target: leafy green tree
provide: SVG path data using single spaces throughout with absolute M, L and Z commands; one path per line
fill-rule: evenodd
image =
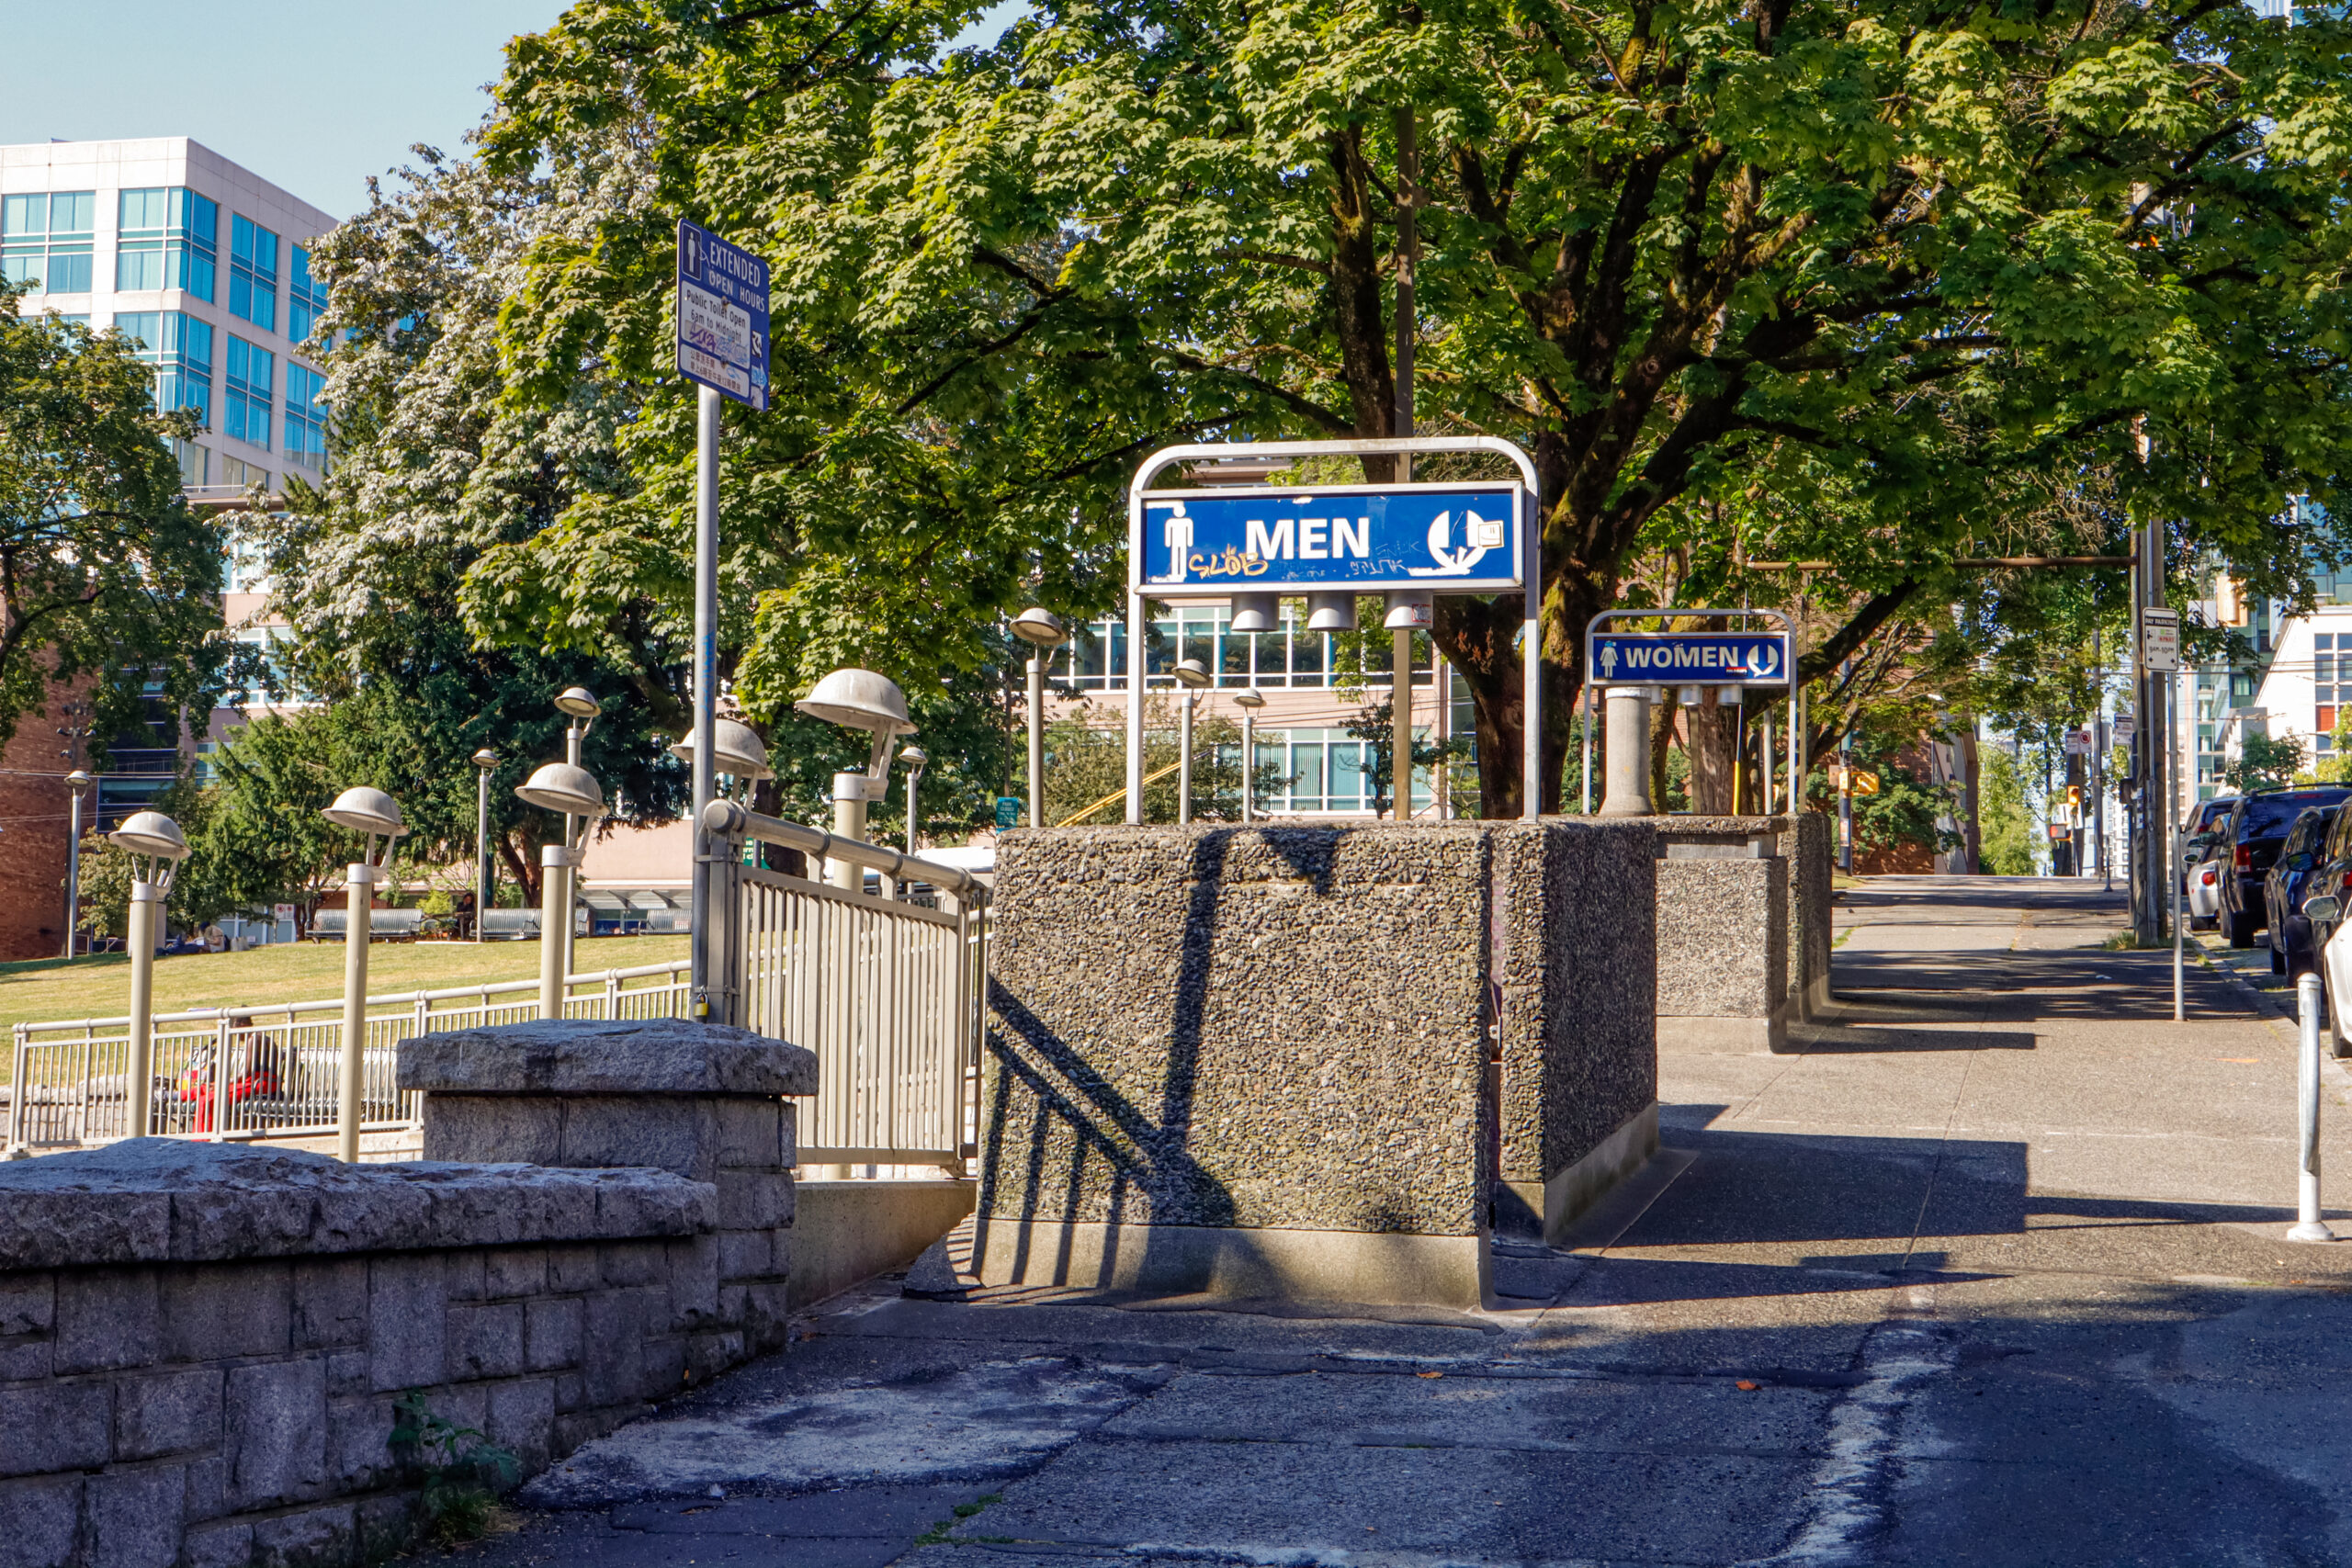
M 228 536 L 220 522 L 191 512 L 180 496 L 181 476 L 167 442 L 195 433 L 194 413 L 153 412 L 154 372 L 119 333 L 93 333 L 53 313 L 19 316 L 22 286 L 0 279 L 0 744 L 12 736 L 21 716 L 47 706 L 52 691 L 93 681 L 94 749 L 101 761 L 108 738 L 145 720 L 145 696 L 158 691 L 180 712 L 205 711 L 231 677 L 235 645 L 220 632 L 219 601 Z
M 1044 808 L 1047 825 L 1114 823 L 1124 820 L 1125 750 L 1124 709 L 1087 705 L 1047 726 Z M 1200 714 L 1195 716 L 1192 804 L 1195 822 L 1230 822 L 1241 819 L 1240 726 L 1222 715 Z M 1181 746 L 1177 704 L 1157 693 L 1145 699 L 1144 822 L 1174 823 L 1178 817 Z M 1252 783 L 1261 800 L 1283 785 L 1279 765 L 1261 763 Z
M 729 480 L 763 566 L 752 669 L 783 686 L 848 648 L 919 646 L 964 658 L 967 626 L 1038 582 L 1057 604 L 1107 600 L 1132 456 L 1182 434 L 1381 436 L 1396 418 L 1393 276 L 1414 264 L 1419 427 L 1511 435 L 1542 474 L 1547 801 L 1562 772 L 1586 618 L 1622 601 L 1631 565 L 1671 533 L 1730 557 L 1826 559 L 1805 673 L 1830 671 L 1905 606 L 1951 598 L 1954 558 L 1996 554 L 2021 508 L 2109 548 L 2118 517 L 2166 517 L 2179 558 L 2211 545 L 2259 577 L 2289 575 L 2301 551 L 2274 520 L 2285 491 L 2333 502 L 2345 453 L 2346 27 L 2316 12 L 2292 28 L 2210 0 L 1926 12 L 1877 0 L 1663 9 L 1627 0 L 1572 11 L 1195 0 L 1044 6 L 991 48 L 937 58 L 935 44 L 975 7 L 704 5 L 680 0 L 582 0 L 549 31 L 514 46 L 487 147 L 503 170 L 556 167 L 623 126 L 643 146 L 649 203 L 537 244 L 501 327 L 517 392 L 557 407 L 592 365 L 650 388 L 625 449 L 644 488 L 628 504 L 583 502 L 503 565 L 499 592 L 546 626 L 601 623 L 629 592 L 675 581 L 676 540 L 690 479 L 691 403 L 662 369 L 673 216 L 706 220 L 776 264 L 778 405 L 766 418 L 729 416 Z M 1476 694 L 1487 809 L 1516 812 L 1521 700 L 1511 601 L 1442 600 L 1436 635 Z M 2090 474 L 2121 503 L 2093 517 L 2064 515 Z
M 2016 759 L 2007 750 L 1990 749 L 1983 756 L 1978 812 L 1982 835 L 1979 864 L 1987 874 L 2024 876 L 2037 874 L 2038 822 L 2028 807 L 2024 778 Z
M 2260 734 L 2249 734 L 2243 739 L 2240 754 L 2226 764 L 2222 770 L 2224 780 L 2233 789 L 2244 793 L 2289 785 L 2304 768 L 2307 755 L 2304 741 L 2293 735 L 2274 738 Z

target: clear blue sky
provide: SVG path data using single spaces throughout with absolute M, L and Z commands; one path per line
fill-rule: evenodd
M 553 23 L 564 0 L 34 0 L 9 7 L 6 55 L 0 59 L 0 143 L 187 135 L 331 214 L 347 215 L 365 206 L 365 178 L 409 162 L 408 147 L 422 141 L 454 152 L 488 107 L 483 89 L 500 74 L 506 40 Z M 1024 0 L 1002 0 L 958 41 L 991 39 L 1021 9 Z
M 8 7 L 7 42 L 0 72 L 0 143 L 187 135 L 330 213 L 349 214 L 364 206 L 366 176 L 408 162 L 407 147 L 421 141 L 454 151 L 488 106 L 482 88 L 499 75 L 508 38 L 547 27 L 563 11 L 563 0 L 36 0 Z

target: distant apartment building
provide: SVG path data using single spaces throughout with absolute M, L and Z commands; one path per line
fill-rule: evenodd
M 322 476 L 326 457 L 322 375 L 300 346 L 325 309 L 324 290 L 311 272 L 311 244 L 337 222 L 332 216 L 187 138 L 0 145 L 0 276 L 29 287 L 17 309 L 121 331 L 155 368 L 157 406 L 197 411 L 202 430 L 175 446 L 187 499 L 200 507 L 241 507 L 254 491 L 276 498 L 288 475 Z M 86 759 L 86 738 L 69 702 L 57 712 L 26 717 L 0 762 L 0 883 L 29 892 L 61 887 L 65 861 L 69 803 L 62 775 Z M 206 750 L 243 716 L 238 710 L 185 716 L 160 711 L 141 730 L 110 737 L 108 765 L 86 806 L 99 826 L 110 826 L 153 796 L 182 768 L 190 746 Z M 62 944 L 62 896 L 17 899 L 0 912 L 0 957 L 32 956 Z M 232 547 L 222 613 L 242 639 L 265 646 L 277 637 L 253 560 Z

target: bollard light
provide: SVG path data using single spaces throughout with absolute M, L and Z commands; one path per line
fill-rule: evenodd
M 494 750 L 485 747 L 473 753 L 471 761 L 478 770 L 476 906 L 474 923 L 474 941 L 479 943 L 485 940 L 484 931 L 486 915 L 495 900 L 494 867 L 489 854 L 489 789 L 491 775 L 502 760 Z
M 1242 710 L 1242 773 L 1241 795 L 1242 819 L 1247 824 L 1255 820 L 1254 795 L 1254 724 L 1257 711 L 1265 705 L 1265 696 L 1252 686 L 1236 694 L 1233 700 Z
M 64 930 L 64 957 L 69 960 L 76 955 L 79 919 L 79 856 L 82 835 L 82 806 L 85 794 L 92 787 L 94 781 L 86 772 L 77 768 L 67 773 L 64 781 L 70 792 L 69 855 Z
M 1012 620 L 1012 633 L 1037 649 L 1026 660 L 1028 795 L 1029 820 L 1032 826 L 1043 826 L 1044 697 L 1046 654 L 1068 638 L 1062 619 L 1042 607 L 1032 607 Z
M 917 746 L 908 746 L 899 751 L 899 760 L 909 765 L 907 831 L 907 852 L 910 856 L 918 852 L 918 827 L 920 819 L 918 798 L 920 780 L 929 760 L 927 751 Z
M 542 910 L 539 1015 L 543 1021 L 562 1018 L 570 968 L 570 939 L 573 904 L 572 886 L 588 822 L 603 815 L 604 800 L 599 782 L 583 767 L 569 761 L 542 764 L 514 793 L 525 803 L 561 816 L 564 825 L 560 842 L 541 846 Z
M 1184 689 L 1182 708 L 1180 739 L 1178 820 L 1180 825 L 1188 825 L 1191 819 L 1191 809 L 1195 692 L 1213 684 L 1214 677 L 1201 660 L 1187 658 L 1179 660 L 1173 668 L 1173 676 Z
M 363 1102 L 366 1004 L 373 893 L 396 840 L 408 831 L 399 805 L 382 790 L 356 785 L 343 792 L 322 814 L 328 821 L 362 836 L 361 859 L 348 864 L 346 874 L 346 963 L 338 1089 L 338 1155 L 346 1163 L 357 1162 Z
M 872 733 L 869 764 L 863 773 L 845 770 L 835 773 L 833 781 L 834 833 L 861 842 L 865 839 L 867 805 L 886 793 L 892 745 L 898 736 L 913 732 L 915 727 L 908 716 L 904 695 L 896 683 L 875 671 L 847 668 L 829 673 L 795 707 L 814 718 Z M 845 891 L 862 891 L 863 869 L 845 861 L 828 859 L 828 881 Z
M 128 939 L 131 964 L 130 1021 L 126 1095 L 129 1135 L 146 1136 L 153 1133 L 153 983 L 155 946 L 163 908 L 178 865 L 190 853 L 182 830 L 169 817 L 150 810 L 133 814 L 107 839 L 132 857 Z

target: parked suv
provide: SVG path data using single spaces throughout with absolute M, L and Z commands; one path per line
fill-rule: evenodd
M 2266 791 L 2246 796 L 2233 808 L 2216 844 L 2226 851 L 2230 865 L 2222 878 L 2220 920 L 2232 947 L 2252 947 L 2255 935 L 2267 922 L 2265 882 L 2296 818 L 2308 808 L 2335 807 L 2352 795 L 2352 789 L 2341 785 Z
M 2296 977 L 2316 967 L 2316 949 L 2312 942 L 2312 926 L 2301 909 L 2304 897 L 2315 886 L 2321 851 L 2341 807 L 2322 807 L 2304 809 L 2296 818 L 2266 880 L 2266 909 L 2272 972 Z

